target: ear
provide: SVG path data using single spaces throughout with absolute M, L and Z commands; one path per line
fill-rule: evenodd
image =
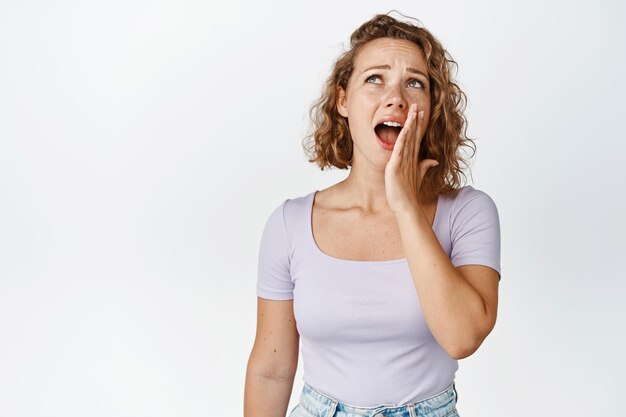
M 347 99 L 346 94 L 343 88 L 341 87 L 337 87 L 336 92 L 337 90 L 337 101 L 336 106 L 338 111 L 340 115 L 347 118 L 348 117 L 347 104 Z

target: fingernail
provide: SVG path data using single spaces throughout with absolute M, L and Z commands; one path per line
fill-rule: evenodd
M 419 114 L 420 119 L 423 119 L 424 115 L 424 111 L 420 111 Z

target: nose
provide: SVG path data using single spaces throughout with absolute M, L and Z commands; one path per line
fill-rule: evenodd
M 402 93 L 402 89 L 398 86 L 394 86 L 396 87 L 391 87 L 388 95 L 385 99 L 384 107 L 389 108 L 395 106 L 402 110 L 408 109 L 408 103 L 403 94 Z

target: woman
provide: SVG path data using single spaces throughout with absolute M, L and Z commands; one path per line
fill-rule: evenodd
M 261 241 L 257 287 L 257 334 L 247 367 L 244 407 L 245 417 L 277 416 L 286 414 L 298 361 L 299 342 L 302 338 L 304 381 L 299 403 L 288 416 L 294 416 L 457 416 L 454 378 L 459 360 L 473 354 L 495 325 L 500 267 L 500 233 L 497 207 L 487 194 L 468 185 L 460 186 L 460 148 L 474 142 L 465 136 L 464 94 L 451 79 L 452 59 L 428 30 L 379 14 L 352 33 L 350 49 L 339 58 L 317 104 L 311 162 L 350 170 L 348 178 L 326 189 L 282 202 L 268 218 Z

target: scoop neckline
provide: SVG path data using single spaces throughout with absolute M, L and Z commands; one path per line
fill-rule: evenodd
M 409 262 L 406 257 L 396 259 L 384 260 L 352 260 L 334 257 L 322 251 L 317 244 L 314 237 L 312 226 L 312 213 L 315 197 L 319 190 L 315 190 L 309 194 L 307 224 L 308 222 L 308 232 L 309 240 L 316 253 L 322 257 L 337 262 L 356 264 L 367 265 L 403 264 Z M 434 231 L 439 217 L 441 195 L 438 195 L 437 200 L 435 214 L 432 227 Z

